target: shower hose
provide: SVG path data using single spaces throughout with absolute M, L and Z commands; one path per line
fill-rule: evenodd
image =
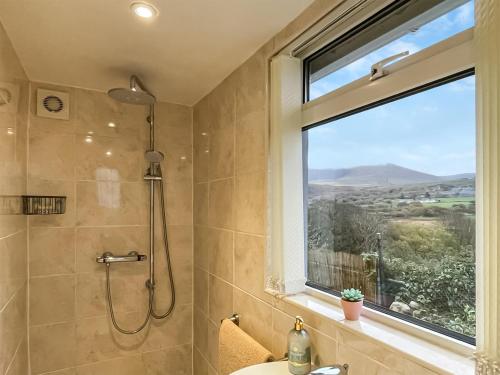
M 120 332 L 123 334 L 135 334 L 143 330 L 147 325 L 151 317 L 155 319 L 163 319 L 169 316 L 172 312 L 175 305 L 175 288 L 171 263 L 170 253 L 167 230 L 166 217 L 166 211 L 165 207 L 166 201 L 164 197 L 164 191 L 163 180 L 162 178 L 156 181 L 158 181 L 160 185 L 160 192 L 159 190 L 162 221 L 163 240 L 163 244 L 165 251 L 166 261 L 171 293 L 171 299 L 169 307 L 164 314 L 156 314 L 154 306 L 154 286 L 151 279 L 146 282 L 146 286 L 148 290 L 148 310 L 145 318 L 142 324 L 138 328 L 131 330 L 124 329 L 120 327 L 116 320 L 113 307 L 110 280 L 110 263 L 106 263 L 106 292 L 110 314 L 113 326 Z M 160 167 L 158 168 L 160 177 L 162 177 L 162 172 Z

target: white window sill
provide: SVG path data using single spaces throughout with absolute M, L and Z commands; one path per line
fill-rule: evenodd
M 473 357 L 474 347 L 462 342 L 400 320 L 368 308 L 364 307 L 360 321 L 351 321 L 345 320 L 339 298 L 307 287 L 307 292 L 284 297 L 285 302 L 307 309 L 331 321 L 336 325 L 351 332 L 362 335 L 394 352 L 399 353 L 416 363 L 438 373 L 447 374 L 473 375 L 475 370 Z

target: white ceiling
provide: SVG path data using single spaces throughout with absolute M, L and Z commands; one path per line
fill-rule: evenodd
M 153 21 L 136 18 L 130 10 L 129 5 L 133 0 L 0 0 L 0 18 L 28 75 L 31 80 L 55 83 L 106 91 L 110 88 L 127 86 L 130 73 L 138 74 L 160 100 L 190 105 L 198 101 L 259 48 L 305 9 L 314 0 L 149 0 L 161 12 Z

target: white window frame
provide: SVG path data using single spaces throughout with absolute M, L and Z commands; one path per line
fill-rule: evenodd
M 303 190 L 302 128 L 309 126 L 387 98 L 416 88 L 474 67 L 473 29 L 469 29 L 431 46 L 387 67 L 387 75 L 375 81 L 369 81 L 369 74 L 330 93 L 305 103 L 302 102 L 302 59 L 291 56 L 289 47 L 271 59 L 270 105 L 271 139 L 271 171 L 270 175 L 271 203 L 270 221 L 271 225 L 270 257 L 271 265 L 267 281 L 268 293 L 286 295 L 304 292 L 329 301 L 336 305 L 340 304 L 339 298 L 305 286 L 304 215 Z M 465 355 L 471 355 L 475 347 L 452 338 L 365 307 L 363 315 L 421 338 Z M 361 21 L 367 18 L 366 11 L 364 15 L 354 15 Z

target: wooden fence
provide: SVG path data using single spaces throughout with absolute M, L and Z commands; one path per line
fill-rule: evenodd
M 362 256 L 343 252 L 334 252 L 330 250 L 322 249 L 308 252 L 308 280 L 319 285 L 338 291 L 348 288 L 359 288 L 364 294 L 366 299 L 372 301 L 376 301 L 376 265 L 368 261 L 364 261 Z

